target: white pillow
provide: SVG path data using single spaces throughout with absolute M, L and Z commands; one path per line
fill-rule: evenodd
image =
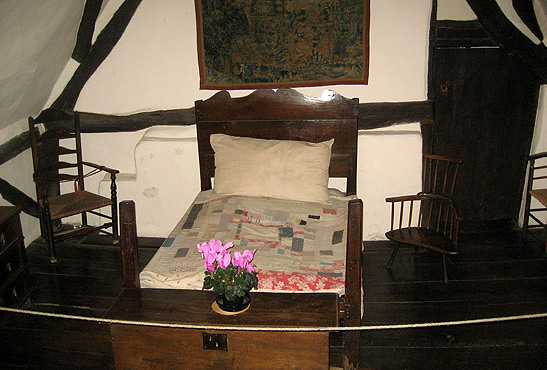
M 222 134 L 212 134 L 210 138 L 211 145 L 215 153 L 215 167 L 214 192 L 218 194 L 226 194 L 252 196 L 258 196 L 312 202 L 324 202 L 328 200 L 328 185 L 331 150 L 334 139 L 319 143 L 312 143 L 301 141 L 269 140 L 230 136 Z

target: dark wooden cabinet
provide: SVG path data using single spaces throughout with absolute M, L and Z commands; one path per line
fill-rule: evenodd
M 33 289 L 32 279 L 29 271 L 21 225 L 19 215 L 20 209 L 16 207 L 1 206 L 0 209 L 0 306 L 11 307 L 20 307 L 27 301 Z

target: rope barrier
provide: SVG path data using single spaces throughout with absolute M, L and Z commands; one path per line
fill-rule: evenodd
M 408 329 L 465 325 L 502 322 L 533 319 L 547 318 L 547 313 L 543 313 L 511 316 L 488 318 L 453 321 L 422 323 L 381 325 L 340 327 L 255 327 L 233 326 L 207 325 L 181 324 L 151 322 L 98 318 L 45 312 L 33 311 L 4 307 L 0 307 L 0 311 L 64 319 L 95 322 L 107 324 L 114 324 L 144 326 L 204 330 L 237 331 L 300 332 L 362 331 L 379 330 Z

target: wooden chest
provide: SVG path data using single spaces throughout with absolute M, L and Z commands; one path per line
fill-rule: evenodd
M 33 286 L 28 266 L 23 237 L 19 216 L 20 209 L 15 207 L 0 206 L 0 306 L 11 307 L 19 307 L 25 303 L 31 294 Z
M 133 325 L 132 324 L 110 324 L 116 369 L 249 369 L 329 369 L 329 332 L 250 331 L 230 330 L 210 330 Z M 338 325 L 338 296 L 334 294 L 280 293 L 251 293 L 252 298 L 251 305 L 247 311 L 231 316 L 225 316 L 213 311 L 211 305 L 215 296 L 211 291 L 152 289 L 125 289 L 108 314 L 108 318 L 143 322 L 197 325 L 251 327 L 330 327 Z

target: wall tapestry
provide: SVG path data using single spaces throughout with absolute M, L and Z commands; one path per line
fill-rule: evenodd
M 200 83 L 201 89 L 243 89 L 350 84 L 366 84 L 368 80 L 370 0 L 195 0 L 196 10 Z

